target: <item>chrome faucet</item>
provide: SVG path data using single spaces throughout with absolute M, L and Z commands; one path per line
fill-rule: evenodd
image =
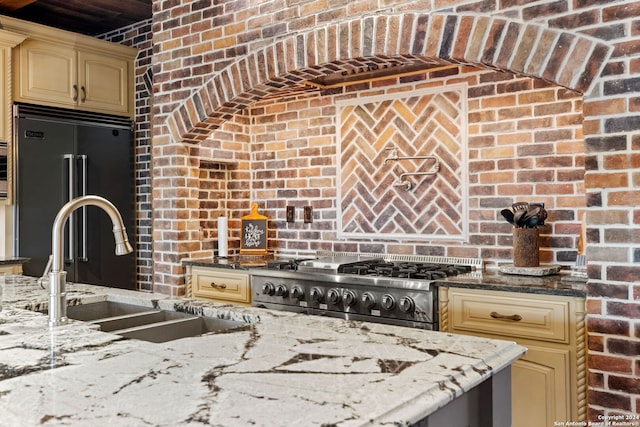
M 49 273 L 49 326 L 54 327 L 64 323 L 68 320 L 66 316 L 66 294 L 65 290 L 66 280 L 66 273 L 63 263 L 63 240 L 64 226 L 71 213 L 82 206 L 92 205 L 100 208 L 108 214 L 113 224 L 113 230 L 115 241 L 115 255 L 124 255 L 133 251 L 128 239 L 121 215 L 113 204 L 100 196 L 89 195 L 76 198 L 65 204 L 57 214 L 52 227 L 52 242 L 51 269 Z

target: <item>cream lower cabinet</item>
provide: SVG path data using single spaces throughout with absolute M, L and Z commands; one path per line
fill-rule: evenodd
M 0 265 L 0 274 L 16 274 L 14 275 L 22 274 L 23 271 L 21 262 L 17 264 L 8 264 Z
M 189 266 L 187 269 L 187 296 L 222 302 L 227 302 L 242 305 L 249 305 L 251 302 L 250 278 L 249 273 L 230 269 L 209 267 Z
M 553 426 L 555 422 L 586 421 L 586 383 L 585 314 L 584 298 L 447 287 L 439 287 L 440 330 L 447 332 L 515 341 L 528 348 L 527 353 L 512 365 L 512 394 L 513 426 L 522 427 Z

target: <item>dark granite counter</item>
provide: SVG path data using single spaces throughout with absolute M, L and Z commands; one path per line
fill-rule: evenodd
M 221 257 L 189 259 L 182 259 L 182 266 L 195 266 L 217 268 L 242 269 L 257 268 L 266 266 L 267 263 L 278 258 L 275 254 L 267 254 L 265 255 L 232 255 L 228 257 L 221 258 Z
M 31 260 L 29 259 L 31 258 L 19 257 L 0 257 L 0 265 L 6 265 L 23 264 Z
M 543 276 L 528 276 L 502 273 L 496 270 L 477 271 L 436 281 L 436 286 L 446 286 L 529 293 L 558 295 L 582 297 L 586 296 L 586 283 L 582 280 L 571 277 L 568 271 L 563 270 L 558 274 Z M 185 259 L 181 262 L 185 266 L 196 266 L 216 268 L 227 268 L 239 270 L 246 270 L 265 266 L 269 261 L 291 259 L 273 254 L 266 255 L 236 255 L 225 258 Z
M 570 277 L 569 273 L 562 272 L 559 274 L 537 277 L 539 276 L 530 276 L 506 274 L 496 271 L 486 271 L 482 272 L 475 272 L 458 276 L 451 277 L 437 281 L 435 286 L 442 286 L 494 290 L 527 293 L 557 295 L 581 297 L 586 296 L 586 283 Z

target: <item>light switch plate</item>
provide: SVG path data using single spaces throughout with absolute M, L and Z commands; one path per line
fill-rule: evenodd
M 295 222 L 295 207 L 293 206 L 286 206 L 286 222 L 291 223 Z
M 307 223 L 312 223 L 313 221 L 313 210 L 312 206 L 304 206 L 304 222 Z

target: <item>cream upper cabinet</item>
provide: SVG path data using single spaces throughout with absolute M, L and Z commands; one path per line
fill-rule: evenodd
M 19 102 L 26 102 L 112 114 L 131 116 L 133 112 L 133 94 L 131 85 L 133 64 L 131 59 L 111 55 L 107 52 L 97 53 L 39 40 L 27 40 L 19 48 L 14 99 Z
M 0 88 L 2 99 L 0 103 L 0 141 L 7 142 L 12 139 L 12 133 L 11 120 L 12 112 L 11 108 L 12 100 L 11 93 L 12 71 L 12 49 L 25 40 L 26 36 L 6 31 L 0 30 Z
M 15 96 L 16 101 L 39 101 L 51 104 L 59 104 L 67 107 L 76 105 L 78 96 L 77 81 L 77 58 L 75 49 L 50 43 L 34 40 L 26 40 L 18 51 Z
M 12 127 L 12 89 L 11 85 L 12 81 L 12 49 L 24 41 L 26 37 L 24 35 L 3 30 L 0 30 L 0 176 L 4 177 L 0 179 L 0 204 L 10 203 L 11 199 L 12 166 L 11 143 L 13 134 Z
M 90 52 L 78 51 L 78 84 L 80 93 L 78 99 L 79 104 L 90 110 L 107 112 L 111 111 L 115 114 L 120 113 L 133 116 L 133 89 L 129 84 L 132 80 L 132 73 L 133 65 L 131 60 L 117 57 L 110 57 Z
M 25 35 L 26 40 L 13 49 L 13 101 L 132 117 L 134 116 L 134 60 L 137 53 L 136 49 L 86 36 L 6 17 L 0 15 L 0 27 Z
M 439 287 L 440 330 L 449 332 L 515 341 L 528 348 L 527 353 L 512 365 L 512 394 L 513 426 L 524 427 L 549 426 L 558 421 L 586 421 L 586 387 L 585 306 L 583 298 L 564 296 L 531 294 L 491 290 Z

